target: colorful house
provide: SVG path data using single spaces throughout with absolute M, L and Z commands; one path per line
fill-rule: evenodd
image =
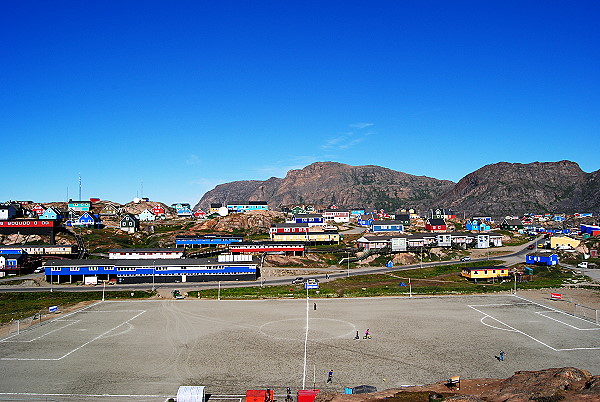
M 438 209 L 434 209 L 430 210 L 430 218 L 437 219 L 455 219 L 456 217 L 456 212 L 449 209 L 441 208 L 436 208 Z
M 551 236 L 550 239 L 550 245 L 551 249 L 574 249 L 580 245 L 581 241 L 570 237 L 564 236 Z
M 370 226 L 370 231 L 375 233 L 380 232 L 404 232 L 404 226 L 401 221 L 395 220 L 378 220 L 372 222 Z
M 527 254 L 525 262 L 528 264 L 544 265 L 551 266 L 557 265 L 559 262 L 559 258 L 557 253 L 551 252 L 547 252 L 538 251 L 531 253 Z
M 235 203 L 227 204 L 227 208 L 229 211 L 238 212 L 262 211 L 268 210 L 268 205 L 266 201 L 249 201 L 245 203 Z
M 154 215 L 159 218 L 163 218 L 166 216 L 166 212 L 164 207 L 162 205 L 158 204 L 155 204 L 151 210 Z
M 524 224 L 521 220 L 517 219 L 512 219 L 504 218 L 500 226 L 504 230 L 517 231 L 524 228 Z
M 120 212 L 118 207 L 115 205 L 110 203 L 105 205 L 103 209 L 101 210 L 100 215 L 105 216 L 117 216 Z
M 325 220 L 332 220 L 337 223 L 346 223 L 350 221 L 350 211 L 336 208 L 330 208 L 324 210 L 322 214 Z
M 101 223 L 99 217 L 96 215 L 94 215 L 90 212 L 86 211 L 81 214 L 78 219 L 72 221 L 73 226 L 89 228 L 96 228 L 100 227 Z
M 136 232 L 139 228 L 139 221 L 137 217 L 132 214 L 127 213 L 123 216 L 120 221 L 119 224 L 120 229 L 126 231 L 130 233 L 132 233 Z
M 465 225 L 466 230 L 475 231 L 490 231 L 491 227 L 482 221 L 478 219 L 474 219 L 470 220 L 467 220 L 466 224 Z
M 293 215 L 306 214 L 306 211 L 304 207 L 300 206 L 295 206 L 291 208 L 290 211 Z
M 5 276 L 8 274 L 19 274 L 24 265 L 27 260 L 27 253 L 22 253 L 8 254 L 2 253 L 0 256 L 0 277 Z
M 156 216 L 150 209 L 146 209 L 142 211 L 138 216 L 139 221 L 152 221 L 156 220 Z
M 306 223 L 310 226 L 324 226 L 325 224 L 325 219 L 323 215 L 319 214 L 297 214 L 299 215 L 294 215 L 294 222 L 297 223 Z
M 200 219 L 204 219 L 206 217 L 206 213 L 201 209 L 197 209 L 197 210 L 193 212 L 194 217 Z
M 296 234 L 300 233 L 303 234 L 308 233 L 310 227 L 308 223 L 283 223 L 277 224 L 272 225 L 269 229 L 269 235 L 270 233 L 271 240 L 275 240 L 273 235 L 279 234 L 277 235 L 288 234 Z M 297 239 L 289 239 L 279 239 L 284 241 L 293 240 Z
M 39 217 L 39 219 L 50 220 L 61 220 L 63 215 L 62 211 L 56 208 L 52 207 L 48 207 Z
M 90 211 L 91 207 L 91 201 L 77 201 L 69 200 L 68 203 L 68 208 L 72 210 L 81 212 L 86 211 Z
M 405 213 L 400 213 L 402 214 L 395 214 L 394 219 L 395 220 L 400 222 L 405 226 L 409 226 L 410 224 L 410 215 Z
M 209 209 L 209 214 L 218 213 L 219 209 L 222 208 L 223 205 L 220 203 L 211 203 Z
M 487 266 L 485 267 L 466 267 L 462 269 L 461 276 L 470 279 L 477 280 L 484 279 L 501 278 L 505 278 L 509 276 L 509 271 L 507 267 L 501 266 Z
M 41 204 L 37 204 L 30 210 L 39 216 L 43 214 L 45 212 L 46 208 L 46 207 Z
M 357 223 L 359 226 L 370 227 L 372 223 L 375 219 L 373 215 L 371 214 L 363 214 L 357 218 Z
M 354 208 L 350 209 L 350 215 L 353 217 L 358 217 L 365 214 L 365 209 L 363 208 Z
M 3 204 L 1 205 L 0 206 L 0 220 L 9 220 L 17 216 L 17 208 L 12 204 Z
M 426 221 L 425 229 L 431 232 L 446 231 L 447 227 L 446 223 L 443 219 L 435 218 L 431 218 Z

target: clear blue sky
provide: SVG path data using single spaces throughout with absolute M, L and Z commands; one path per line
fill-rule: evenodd
M 124 203 L 141 194 L 157 201 L 196 203 L 203 194 L 221 182 L 284 177 L 287 171 L 318 161 L 334 161 L 354 165 L 373 164 L 408 173 L 456 181 L 484 165 L 497 162 L 576 161 L 586 173 L 600 169 L 600 38 L 598 1 L 338 1 L 39 1 L 4 1 L 0 6 L 0 126 L 6 182 L 0 189 L 0 200 L 59 201 L 78 197 L 78 174 L 82 174 L 82 198 L 98 197 Z

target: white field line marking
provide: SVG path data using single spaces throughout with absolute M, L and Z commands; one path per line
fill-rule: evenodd
M 478 304 L 470 305 L 468 306 L 483 307 L 488 307 L 503 306 L 507 306 L 526 305 L 531 303 L 498 303 L 496 304 Z
M 561 312 L 551 311 L 544 311 L 542 312 L 534 312 L 537 314 L 548 319 L 558 322 L 571 328 L 581 331 L 589 331 L 600 330 L 600 326 L 599 328 L 580 328 L 573 325 L 571 325 L 558 319 L 545 315 L 548 314 L 555 313 L 559 313 Z
M 102 303 L 102 300 L 97 302 L 90 305 L 74 311 L 65 315 L 55 318 L 44 323 L 43 324 L 47 325 L 47 324 L 56 322 L 57 321 L 62 321 L 66 318 L 77 313 L 83 312 L 83 311 Z M 4 342 L 6 340 L 14 337 L 21 334 L 16 334 L 9 336 L 0 340 L 0 342 Z M 35 326 L 35 328 L 28 327 L 30 328 L 25 329 L 25 331 L 38 328 L 38 326 Z
M 469 307 L 482 314 L 482 315 L 487 316 L 494 320 L 511 329 L 516 332 L 526 336 L 527 337 L 555 351 L 557 351 L 558 350 L 537 339 L 511 326 L 492 316 L 483 312 L 472 306 L 470 304 Z
M 483 321 L 487 318 L 491 316 L 487 315 L 483 317 L 482 317 L 480 321 L 482 324 L 495 329 L 500 330 L 511 332 L 515 332 L 514 331 L 510 329 L 497 327 L 486 323 Z
M 95 337 L 89 341 L 70 351 L 64 355 L 58 358 L 0 358 L 0 360 L 25 361 L 59 361 L 84 347 L 114 330 L 128 323 L 136 318 L 142 314 L 146 312 L 146 310 L 141 310 L 141 312 L 128 320 L 127 320 L 107 331 Z
M 46 394 L 42 393 L 10 393 L 0 392 L 0 395 L 7 396 L 17 395 L 18 396 L 24 396 L 47 397 L 98 397 L 103 398 L 107 397 L 112 398 L 169 398 L 169 396 L 161 395 L 142 395 L 114 394 L 77 394 L 55 393 Z
M 309 299 L 307 296 L 306 303 L 306 327 L 304 345 L 304 361 L 302 386 L 304 390 L 305 388 L 305 384 L 307 365 L 307 347 L 308 341 L 309 319 Z
M 581 320 L 590 323 L 597 325 L 600 325 L 595 323 L 594 322 L 584 318 L 582 318 L 573 314 L 551 307 L 532 301 L 530 301 L 520 296 L 514 295 L 514 297 L 516 297 L 520 299 L 528 301 L 530 303 L 535 304 L 546 309 L 550 310 L 570 316 Z
M 57 331 L 61 330 L 67 327 L 76 323 L 80 322 L 82 320 L 74 320 L 70 321 L 64 321 L 69 323 L 61 327 L 55 329 L 30 340 L 6 340 L 0 341 L 1 342 L 22 343 L 28 343 L 33 342 L 42 338 Z M 57 322 L 63 322 L 63 320 L 61 320 Z

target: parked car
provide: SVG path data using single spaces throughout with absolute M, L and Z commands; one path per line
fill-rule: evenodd
M 463 257 L 459 260 L 462 262 L 470 261 L 472 259 L 468 256 L 464 256 L 466 257 Z
M 292 284 L 299 284 L 304 283 L 304 278 L 302 277 L 298 277 L 293 280 L 292 279 Z
M 311 284 L 315 284 L 319 283 L 319 280 L 315 278 L 308 278 L 306 282 L 306 283 Z
M 527 246 L 527 249 L 531 250 L 535 248 L 535 245 L 533 244 L 531 244 Z

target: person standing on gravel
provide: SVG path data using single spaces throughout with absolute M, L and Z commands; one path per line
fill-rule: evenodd
M 334 370 L 330 370 L 328 374 L 328 377 L 326 382 L 328 383 L 332 383 L 333 371 Z

